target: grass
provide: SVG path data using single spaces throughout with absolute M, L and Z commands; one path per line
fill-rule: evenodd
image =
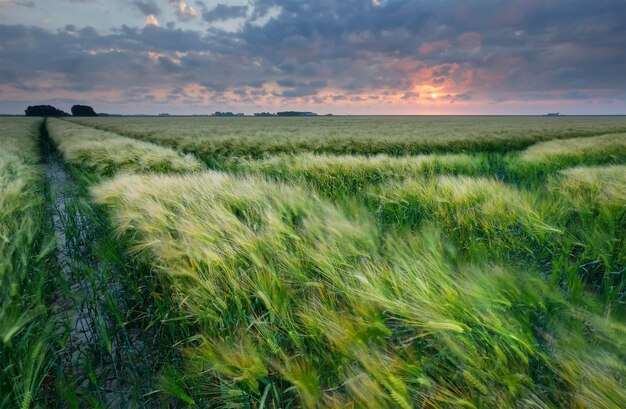
M 543 142 L 532 146 L 526 149 L 520 156 L 520 161 L 544 165 L 550 165 L 556 163 L 562 166 L 567 164 L 592 163 L 601 163 L 611 161 L 622 161 L 626 160 L 626 133 L 621 133 L 617 134 L 612 134 L 567 140 Z
M 566 198 L 577 208 L 591 212 L 595 210 L 605 209 L 610 210 L 623 211 L 626 204 L 626 165 L 609 165 L 596 167 L 576 167 L 563 170 L 549 182 L 550 188 Z
M 488 251 L 494 247 L 525 252 L 531 255 L 536 254 L 536 247 L 546 245 L 560 230 L 546 223 L 545 218 L 541 213 L 532 194 L 507 185 L 495 179 L 447 176 L 441 176 L 433 178 L 412 178 L 399 182 L 386 184 L 369 192 L 371 204 L 385 225 L 389 223 L 414 226 L 426 220 L 434 221 L 446 231 L 453 240 L 459 243 L 465 248 L 475 248 L 478 253 Z
M 473 260 L 488 257 L 513 265 L 532 266 L 550 276 L 552 281 L 560 284 L 571 299 L 583 300 L 587 296 L 586 289 L 601 295 L 605 311 L 616 309 L 623 315 L 626 290 L 624 277 L 626 230 L 626 199 L 623 188 L 622 166 L 602 168 L 577 168 L 566 170 L 552 177 L 547 186 L 537 190 L 520 189 L 495 179 L 446 176 L 431 178 L 415 178 L 388 184 L 370 189 L 368 203 L 372 213 L 378 217 L 383 225 L 417 228 L 425 223 L 434 223 Z
M 626 192 L 623 118 L 332 117 L 328 118 L 93 118 L 47 121 L 47 128 L 77 186 L 65 204 L 72 281 L 84 284 L 80 293 L 63 283 L 78 309 L 86 309 L 93 336 L 77 359 L 56 371 L 56 395 L 47 406 L 104 407 L 131 400 L 136 407 L 327 408 L 351 407 L 406 408 L 568 407 L 617 408 L 625 406 L 626 296 L 625 270 Z M 22 326 L 18 312 L 0 328 L 18 328 L 2 353 L 13 359 L 0 383 L 7 406 L 45 405 L 37 388 L 50 363 L 49 346 L 36 334 L 45 333 L 46 314 L 30 315 L 30 311 L 45 311 L 45 302 L 25 295 L 43 293 L 29 285 L 3 286 L 3 298 L 17 287 L 19 301 L 13 311 L 29 312 Z M 0 153 L 12 158 L 0 180 L 25 180 L 9 202 L 23 215 L 43 213 L 37 148 L 32 146 L 34 127 L 10 126 L 19 138 L 0 139 L 15 154 Z M 45 262 L 44 219 L 21 217 L 34 238 L 11 255 L 13 267 L 23 255 L 42 288 L 50 287 L 38 268 Z M 72 330 L 56 344 L 66 355 Z
M 568 167 L 584 165 L 615 164 L 626 164 L 626 133 L 616 133 L 580 138 L 543 142 L 531 146 L 509 159 L 507 170 L 514 179 L 524 181 L 542 180 L 547 175 Z
M 411 232 L 381 232 L 370 217 L 350 217 L 334 205 L 303 189 L 254 177 L 238 177 L 211 172 L 187 176 L 121 176 L 94 189 L 95 200 L 108 206 L 120 234 L 128 236 L 140 258 L 160 272 L 180 310 L 174 325 L 188 328 L 195 335 L 179 343 L 186 360 L 163 375 L 163 389 L 198 406 L 259 407 L 415 407 L 513 407 L 521 402 L 540 407 L 617 407 L 624 400 L 623 325 L 588 308 L 567 298 L 538 272 L 502 266 L 485 259 L 469 261 L 442 236 L 440 228 L 427 225 Z M 490 219 L 496 230 L 504 231 L 519 221 L 533 233 L 551 232 L 529 208 L 522 193 L 508 192 L 511 202 L 489 194 L 507 190 L 496 181 L 442 178 L 432 185 L 433 194 L 455 189 L 447 195 L 457 204 L 479 203 L 473 214 L 449 216 L 488 235 L 485 224 Z M 430 209 L 436 211 L 435 196 Z
M 556 196 L 552 203 L 552 211 L 558 224 L 568 231 L 570 239 L 566 251 L 561 252 L 571 260 L 566 269 L 570 283 L 578 280 L 594 287 L 597 292 L 605 293 L 606 307 L 609 311 L 614 308 L 623 308 L 626 298 L 626 166 L 621 165 L 594 167 L 576 167 L 563 170 L 549 179 L 547 185 L 548 191 Z
M 180 173 L 203 170 L 204 166 L 200 162 L 190 155 L 182 155 L 170 149 L 120 136 L 116 134 L 95 129 L 56 119 L 49 119 L 46 124 L 50 136 L 63 156 L 65 161 L 71 164 L 91 169 L 94 173 L 105 176 L 110 176 L 121 171 L 133 173 L 152 172 L 173 172 Z
M 418 226 L 425 221 L 436 222 L 464 251 L 479 257 L 489 254 L 509 262 L 513 254 L 517 264 L 536 263 L 544 271 L 553 275 L 555 281 L 566 280 L 565 286 L 577 297 L 583 296 L 582 289 L 588 285 L 605 294 L 608 309 L 615 303 L 623 304 L 624 286 L 622 276 L 623 210 L 618 206 L 612 213 L 597 217 L 597 212 L 583 211 L 580 205 L 566 199 L 556 189 L 545 189 L 546 177 L 556 172 L 558 162 L 549 173 L 550 165 L 541 166 L 542 175 L 524 174 L 517 180 L 523 187 L 507 184 L 490 176 L 501 170 L 505 180 L 513 179 L 506 172 L 506 164 L 515 159 L 515 155 L 505 156 L 494 154 L 439 154 L 403 157 L 340 155 L 321 155 L 306 153 L 297 155 L 279 155 L 260 160 L 233 159 L 227 168 L 238 174 L 253 173 L 304 186 L 320 193 L 350 212 L 360 212 L 364 206 L 382 222 L 382 229 Z M 624 196 L 621 187 L 608 184 L 615 200 Z M 563 150 L 570 149 L 565 142 Z
M 50 342 L 52 330 L 48 309 L 49 293 L 53 276 L 47 268 L 47 255 L 51 249 L 44 204 L 45 194 L 43 179 L 38 163 L 39 159 L 38 142 L 39 119 L 1 118 L 0 123 L 0 360 L 2 364 L 0 371 L 0 407 L 26 408 L 41 407 L 43 398 L 42 385 L 50 368 L 51 356 Z
M 467 154 L 438 154 L 396 157 L 385 155 L 368 156 L 352 155 L 336 155 L 304 153 L 296 155 L 278 155 L 262 160 L 234 160 L 226 167 L 236 173 L 258 173 L 279 180 L 288 181 L 300 184 L 307 184 L 327 196 L 353 195 L 362 193 L 367 187 L 421 175 L 426 176 L 436 174 L 458 174 L 475 175 L 489 173 L 489 162 L 486 154 L 471 155 Z
M 94 118 L 72 119 L 83 124 L 172 147 L 181 151 L 193 153 L 213 166 L 220 166 L 222 161 L 232 157 L 247 157 L 260 158 L 264 156 L 282 153 L 300 153 L 306 151 L 319 153 L 372 155 L 377 154 L 404 155 L 438 152 L 492 151 L 503 152 L 524 148 L 537 142 L 548 140 L 589 136 L 605 133 L 626 132 L 622 117 L 572 117 L 556 118 L 522 117 L 367 117 L 270 118 Z

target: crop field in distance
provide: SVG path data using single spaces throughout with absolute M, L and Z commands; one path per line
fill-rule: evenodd
M 622 117 L 598 117 L 591 121 L 584 117 L 565 117 L 556 119 L 544 117 L 422 117 L 410 116 L 402 117 L 368 116 L 346 117 L 306 117 L 305 127 L 302 118 L 152 118 L 148 120 L 144 118 L 82 118 L 74 120 L 90 126 L 196 153 L 207 160 L 225 157 L 240 156 L 260 157 L 265 154 L 312 152 L 342 154 L 375 154 L 382 153 L 398 155 L 437 152 L 457 152 L 483 150 L 501 152 L 524 148 L 534 143 L 547 140 L 599 135 L 605 133 L 626 132 Z
M 446 408 L 626 408 L 626 117 L 419 117 L 337 116 L 308 118 L 195 118 L 191 117 L 0 118 L 0 407 L 10 408 Z

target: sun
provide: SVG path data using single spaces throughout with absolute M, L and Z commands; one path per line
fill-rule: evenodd
M 441 88 L 430 85 L 424 84 L 425 85 L 420 84 L 416 84 L 413 88 L 414 92 L 416 92 L 423 96 L 423 98 L 434 100 L 438 99 L 440 95 Z

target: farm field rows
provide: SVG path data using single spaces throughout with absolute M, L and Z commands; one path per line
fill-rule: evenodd
M 148 172 L 163 172 L 180 173 L 197 171 L 204 168 L 203 164 L 191 155 L 182 155 L 170 149 L 120 136 L 116 134 L 62 121 L 57 119 L 50 119 L 47 123 L 47 128 L 52 140 L 63 156 L 65 161 L 72 165 L 87 168 L 93 173 L 104 176 L 110 176 L 120 172 L 131 172 L 135 173 Z
M 324 118 L 139 118 L 47 119 L 44 125 L 52 145 L 75 180 L 81 205 L 102 228 L 101 251 L 92 253 L 121 272 L 112 287 L 127 300 L 104 297 L 98 305 L 109 330 L 100 332 L 102 347 L 112 355 L 127 353 L 118 345 L 137 344 L 132 357 L 146 355 L 150 368 L 124 370 L 114 385 L 127 385 L 137 407 L 324 408 L 570 407 L 621 408 L 626 402 L 626 279 L 626 129 L 623 118 L 328 117 Z M 12 384 L 0 382 L 2 390 L 14 390 L 6 399 L 24 408 L 58 401 L 61 380 L 42 382 L 62 366 L 49 352 L 29 396 Z M 25 160 L 37 185 L 36 121 L 4 119 L 0 144 L 30 143 Z M 72 383 L 79 406 L 109 406 L 100 369 L 94 371 L 88 386 Z M 42 216 L 45 194 L 38 189 L 13 201 Z M 45 245 L 45 217 L 38 217 L 39 257 L 28 258 L 51 264 Z M 4 272 L 25 267 L 3 247 Z M 28 297 L 3 294 L 2 331 L 13 300 Z M 18 338 L 2 345 L 1 357 L 28 343 Z M 45 310 L 51 301 L 39 296 L 35 302 Z M 5 237 L 21 230 L 9 223 Z M 6 220 L 25 220 L 24 214 L 9 215 Z M 1 199 L 10 191 L 3 179 Z
M 591 120 L 587 117 L 544 118 L 540 117 L 387 117 L 365 116 L 361 117 L 276 118 L 153 118 L 147 121 L 143 118 L 73 118 L 76 122 L 165 145 L 193 153 L 208 162 L 217 161 L 235 156 L 260 157 L 266 154 L 311 152 L 341 154 L 379 154 L 402 155 L 436 152 L 491 151 L 504 152 L 523 148 L 541 141 L 614 133 L 626 132 L 626 126 L 621 117 L 598 117 Z

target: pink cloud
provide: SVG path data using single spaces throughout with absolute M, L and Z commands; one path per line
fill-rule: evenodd
M 159 26 L 159 20 L 153 15 L 148 15 L 145 20 L 145 24 L 149 26 Z

